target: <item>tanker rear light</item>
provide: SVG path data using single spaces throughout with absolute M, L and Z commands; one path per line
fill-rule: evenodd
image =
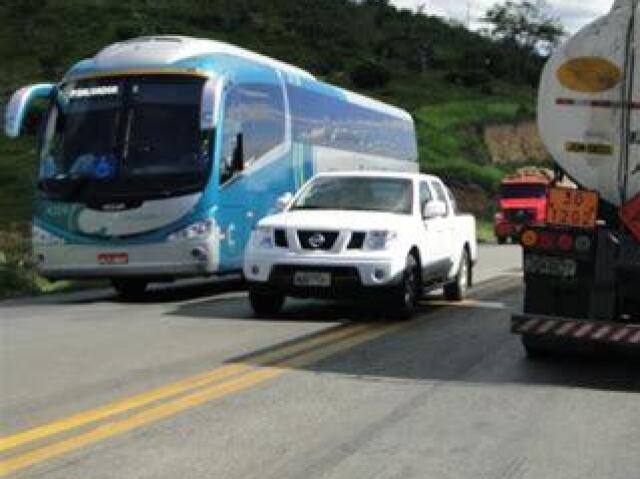
M 575 236 L 569 233 L 563 232 L 525 230 L 521 236 L 521 243 L 523 247 L 549 251 L 569 252 L 574 251 L 581 253 L 586 253 L 591 250 L 593 243 L 591 238 L 587 235 L 582 234 Z
M 538 242 L 538 233 L 533 230 L 527 230 L 522 233 L 521 238 L 521 242 L 522 246 L 527 247 L 535 247 Z

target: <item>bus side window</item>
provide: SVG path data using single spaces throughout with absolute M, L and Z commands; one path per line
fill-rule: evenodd
M 222 137 L 222 154 L 220 164 L 220 181 L 222 185 L 234 175 L 234 164 L 242 164 L 245 168 L 260 160 L 267 153 L 279 145 L 284 141 L 285 125 L 284 102 L 281 89 L 278 85 L 260 84 L 244 84 L 235 87 L 227 93 L 226 98 Z M 242 148 L 243 157 L 241 162 L 237 161 L 237 148 Z

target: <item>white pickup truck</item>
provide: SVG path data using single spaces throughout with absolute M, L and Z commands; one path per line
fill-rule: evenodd
M 321 174 L 310 180 L 295 196 L 286 195 L 279 200 L 280 213 L 263 218 L 253 232 L 245 253 L 244 274 L 249 286 L 251 304 L 257 315 L 275 314 L 281 309 L 287 296 L 354 299 L 372 292 L 371 298 L 382 298 L 392 314 L 400 319 L 409 317 L 423 292 L 443 287 L 446 299 L 460 301 L 472 283 L 472 269 L 477 259 L 476 225 L 473 216 L 458 214 L 456 203 L 449 189 L 437 177 L 411 173 L 342 172 Z

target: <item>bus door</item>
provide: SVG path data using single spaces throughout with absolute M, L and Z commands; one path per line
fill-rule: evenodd
M 285 107 L 282 84 L 274 72 L 273 82 L 252 82 L 230 85 L 224 95 L 221 128 L 219 135 L 220 146 L 219 169 L 220 201 L 221 215 L 226 218 L 224 227 L 230 230 L 230 239 L 226 236 L 221 252 L 221 263 L 241 265 L 244 248 L 252 230 L 260 219 L 274 208 L 276 198 L 291 187 L 289 164 L 284 161 L 290 147 L 285 120 Z

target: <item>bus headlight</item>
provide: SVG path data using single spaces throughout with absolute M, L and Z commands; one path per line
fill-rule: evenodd
M 274 247 L 274 232 L 272 228 L 259 226 L 255 229 L 253 237 L 253 243 L 256 248 L 266 249 L 270 249 Z
M 394 231 L 381 230 L 379 231 L 370 231 L 367 235 L 365 245 L 367 250 L 376 250 L 374 251 L 384 250 L 388 249 L 390 245 L 397 237 L 397 233 Z
M 215 228 L 214 222 L 210 219 L 206 219 L 192 224 L 184 228 L 173 233 L 168 236 L 169 241 L 204 239 L 208 238 L 213 232 Z
M 35 225 L 32 225 L 32 241 L 34 245 L 48 246 L 57 245 L 61 245 L 65 243 L 64 239 L 53 234 Z

